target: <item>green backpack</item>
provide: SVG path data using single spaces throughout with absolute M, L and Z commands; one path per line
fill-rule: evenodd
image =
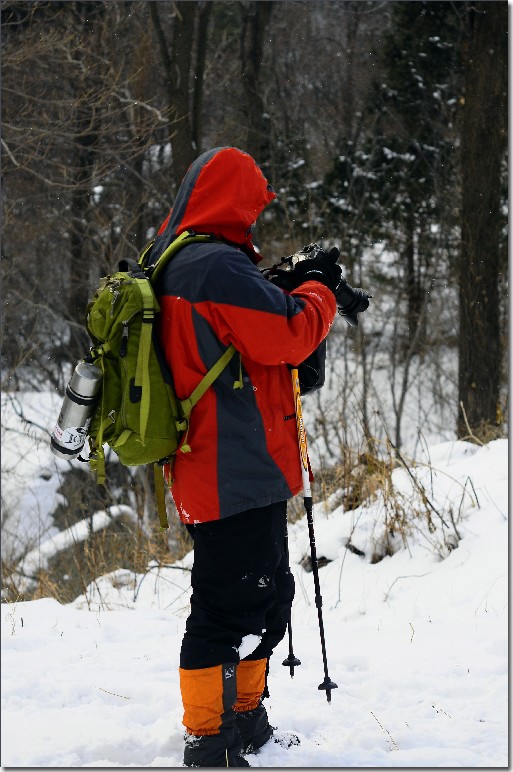
M 120 262 L 120 270 L 103 278 L 87 309 L 86 324 L 93 345 L 86 359 L 100 368 L 103 376 L 99 400 L 88 430 L 90 450 L 89 462 L 99 484 L 105 483 L 105 459 L 103 445 L 107 444 L 115 451 L 124 466 L 154 464 L 156 496 L 161 527 L 168 527 L 164 501 L 163 465 L 168 463 L 171 470 L 175 453 L 192 451 L 187 441 L 188 426 L 192 409 L 234 356 L 235 348 L 231 345 L 203 378 L 188 399 L 178 401 L 173 389 L 171 376 L 155 336 L 153 323 L 160 309 L 152 286 L 161 270 L 181 247 L 191 243 L 212 240 L 210 236 L 184 232 L 172 242 L 153 266 L 146 266 L 146 259 L 152 245 L 147 246 L 138 263 L 128 260 Z M 240 376 L 233 388 L 243 387 Z M 171 474 L 167 482 L 172 483 Z

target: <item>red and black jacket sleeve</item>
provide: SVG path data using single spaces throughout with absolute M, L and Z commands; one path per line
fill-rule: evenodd
M 219 339 L 226 345 L 233 344 L 242 356 L 264 365 L 289 364 L 296 367 L 309 357 L 329 332 L 336 310 L 336 303 L 332 292 L 319 282 L 306 282 L 289 295 L 265 279 L 247 256 L 240 250 L 220 244 L 186 246 L 178 255 L 160 285 L 159 290 L 164 302 L 178 298 L 188 304 L 207 321 Z

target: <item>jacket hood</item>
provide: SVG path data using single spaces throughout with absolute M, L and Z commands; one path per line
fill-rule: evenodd
M 212 234 L 223 240 L 242 247 L 255 263 L 261 259 L 252 242 L 252 226 L 265 207 L 276 197 L 276 193 L 268 183 L 261 170 L 250 155 L 234 147 L 223 147 L 206 151 L 191 164 L 179 188 L 174 205 L 160 228 L 151 253 L 151 262 L 155 261 L 177 235 L 188 229 L 203 234 Z

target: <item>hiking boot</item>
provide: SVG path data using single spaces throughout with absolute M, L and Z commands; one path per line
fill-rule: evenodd
M 240 712 L 236 712 L 236 725 L 239 731 L 242 742 L 242 753 L 250 753 L 254 752 L 260 748 L 269 740 L 273 733 L 274 729 L 269 723 L 267 714 L 264 705 L 262 703 L 252 710 Z
M 184 753 L 184 767 L 245 767 L 249 765 L 242 755 L 242 741 L 236 725 L 235 712 L 232 708 L 237 698 L 236 685 L 236 663 L 228 663 L 207 668 L 197 669 L 179 669 L 181 691 L 184 708 L 183 723 L 187 730 Z
M 189 767 L 250 767 L 249 763 L 242 757 L 242 745 L 240 736 L 235 725 L 228 728 L 222 727 L 219 734 L 198 736 L 187 734 L 185 739 L 184 766 Z

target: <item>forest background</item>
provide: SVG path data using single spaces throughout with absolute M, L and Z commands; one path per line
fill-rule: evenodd
M 2 399 L 31 427 L 20 396 L 29 392 L 62 394 L 73 365 L 89 350 L 83 314 L 100 276 L 112 271 L 122 257 L 137 257 L 167 213 L 187 166 L 204 149 L 232 144 L 254 155 L 279 196 L 259 220 L 256 238 L 267 265 L 313 241 L 340 247 L 347 281 L 372 292 L 371 308 L 354 331 L 338 319 L 330 336 L 328 396 L 312 399 L 311 431 L 318 441 L 318 484 L 325 493 L 344 479 L 348 509 L 357 504 L 406 452 L 414 457 L 415 443 L 427 430 L 480 443 L 506 435 L 507 406 L 508 6 L 506 0 L 486 2 L 323 0 L 316 2 L 161 2 L 2 2 L 2 174 L 3 238 Z M 111 459 L 111 487 L 99 493 L 82 468 L 61 471 L 60 504 L 53 514 L 53 526 L 62 531 L 114 502 L 133 504 L 137 520 L 121 518 L 80 545 L 40 572 L 30 592 L 70 601 L 96 576 L 118 565 L 143 570 L 149 559 L 165 561 L 188 547 L 178 527 L 167 537 L 152 529 L 152 483 L 141 470 L 123 470 Z M 2 563 L 8 598 L 21 596 L 15 565 L 34 544 L 16 542 L 13 514 L 3 501 L 2 529 L 8 536 Z

